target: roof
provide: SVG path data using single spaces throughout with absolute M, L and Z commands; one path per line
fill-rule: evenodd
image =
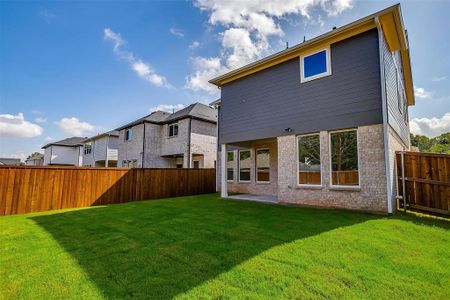
M 217 123 L 217 110 L 207 105 L 199 103 L 194 103 L 185 108 L 171 114 L 166 112 L 160 111 L 156 111 L 146 116 L 129 123 L 116 129 L 117 131 L 122 130 L 145 122 L 157 124 L 164 124 L 176 121 L 181 119 L 188 118 L 192 118 L 214 123 Z
M 21 162 L 19 158 L 0 158 L 0 165 L 20 165 L 20 161 Z
M 166 112 L 160 111 L 155 111 L 150 114 L 136 120 L 118 128 L 115 130 L 119 131 L 123 129 L 127 128 L 146 122 L 159 123 L 164 121 L 164 120 L 171 114 Z
M 166 123 L 189 117 L 199 119 L 216 123 L 217 121 L 217 111 L 213 108 L 204 104 L 198 103 L 194 103 L 185 108 L 174 113 L 169 116 L 165 121 Z
M 119 131 L 117 130 L 112 130 L 110 131 L 98 134 L 94 136 L 88 138 L 84 140 L 84 143 L 94 140 L 109 136 L 118 137 L 119 135 Z
M 83 145 L 84 140 L 86 140 L 86 137 L 72 137 L 62 140 L 58 141 L 47 144 L 41 148 L 44 149 L 48 147 L 53 145 L 64 146 L 72 147 L 81 146 Z
M 351 23 L 318 36 L 314 38 L 244 66 L 212 79 L 209 82 L 219 87 L 233 81 L 268 68 L 312 51 L 317 50 L 325 45 L 329 45 L 349 38 L 372 29 L 377 28 L 383 31 L 386 42 L 391 52 L 400 51 L 404 74 L 407 98 L 409 106 L 415 103 L 413 88 L 408 39 L 401 14 L 400 4 L 397 4 Z

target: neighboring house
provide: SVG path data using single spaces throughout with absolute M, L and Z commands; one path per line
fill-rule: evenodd
M 42 154 L 36 154 L 38 155 L 31 156 L 25 160 L 25 165 L 38 166 L 42 166 L 44 163 L 44 155 Z
M 402 20 L 399 4 L 384 10 L 218 77 L 209 81 L 221 88 L 221 98 L 219 112 L 219 127 L 220 161 L 218 188 L 224 198 L 231 192 L 268 195 L 278 202 L 327 207 L 333 207 L 389 213 L 394 212 L 396 205 L 396 176 L 394 158 L 395 151 L 410 149 L 409 134 L 408 106 L 415 105 L 407 35 Z
M 104 167 L 117 167 L 118 152 L 118 148 L 119 132 L 115 130 L 100 134 L 93 137 L 88 138 L 84 140 L 83 159 L 83 166 Z
M 44 150 L 44 165 L 54 165 L 77 166 L 82 166 L 83 152 L 83 144 L 86 137 L 72 137 L 59 141 L 50 143 L 42 147 Z
M 21 162 L 19 158 L 0 158 L 0 165 L 21 165 Z
M 215 166 L 217 144 L 216 140 L 217 116 L 217 110 L 204 104 L 196 103 L 172 114 L 160 111 L 156 111 L 144 117 L 119 128 L 119 141 L 118 164 L 121 167 L 170 168 L 211 168 Z

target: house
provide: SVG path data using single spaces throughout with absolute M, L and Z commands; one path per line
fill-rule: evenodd
M 42 154 L 36 154 L 32 156 L 29 156 L 25 161 L 25 165 L 38 166 L 42 166 L 44 163 L 44 155 Z
M 119 131 L 113 130 L 85 139 L 84 141 L 83 154 L 83 166 L 106 167 L 117 167 L 118 149 Z
M 71 137 L 63 140 L 50 143 L 42 147 L 44 150 L 44 165 L 52 165 L 75 166 L 82 166 L 83 152 L 83 144 L 86 137 Z
M 0 158 L 0 166 L 3 165 L 21 165 L 21 162 L 19 158 Z
M 167 168 L 211 168 L 215 167 L 217 148 L 216 138 L 217 110 L 204 104 L 196 103 L 171 114 L 166 112 L 157 111 L 119 128 L 118 165 L 124 167 Z
M 220 146 L 218 176 L 218 184 L 222 197 L 228 197 L 228 192 L 265 196 L 268 200 L 285 203 L 325 207 L 332 207 L 388 213 L 395 212 L 396 196 L 395 151 L 410 149 L 409 133 L 408 106 L 415 105 L 407 34 L 401 15 L 400 5 L 396 5 L 349 24 L 225 74 L 209 81 L 221 89 L 219 108 L 218 142 Z

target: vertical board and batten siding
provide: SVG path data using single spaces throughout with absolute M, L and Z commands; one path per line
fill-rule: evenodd
M 429 153 L 409 152 L 404 152 L 405 193 L 407 206 L 411 208 L 447 214 L 450 214 L 450 155 Z M 396 153 L 399 192 L 399 196 L 403 194 L 402 179 L 402 167 L 401 152 Z M 402 200 L 399 205 L 403 205 Z
M 275 137 L 287 134 L 296 134 L 354 127 L 382 123 L 382 112 L 378 34 L 376 30 L 372 30 L 349 39 L 331 45 L 331 57 L 332 75 L 300 84 L 300 63 L 298 57 L 224 85 L 221 89 L 221 103 L 219 128 L 219 143 L 228 143 Z M 291 128 L 292 132 L 286 132 L 285 128 Z
M 215 169 L 127 169 L 64 167 L 25 167 L 1 166 L 0 171 L 0 215 L 10 215 L 69 208 L 85 207 L 89 206 L 122 203 L 134 201 L 202 194 L 215 192 Z
M 386 97 L 388 112 L 388 122 L 389 124 L 399 136 L 406 145 L 409 145 L 409 130 L 408 123 L 404 120 L 408 120 L 408 116 L 403 116 L 407 113 L 407 109 L 403 109 L 403 106 L 406 105 L 406 95 L 402 84 L 398 80 L 398 79 L 403 81 L 403 73 L 401 69 L 401 58 L 398 53 L 391 53 L 387 47 L 387 43 L 383 42 L 383 50 L 385 79 Z M 396 65 L 399 69 L 397 72 Z

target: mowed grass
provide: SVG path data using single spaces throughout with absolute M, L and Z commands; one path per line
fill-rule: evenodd
M 134 202 L 126 204 L 16 216 L 0 217 L 0 297 L 6 299 L 46 299 L 145 298 L 149 299 L 186 298 L 242 299 L 317 298 L 450 299 L 450 221 L 429 217 L 400 213 L 393 218 L 354 212 L 293 207 L 224 200 L 214 194 L 165 200 Z

